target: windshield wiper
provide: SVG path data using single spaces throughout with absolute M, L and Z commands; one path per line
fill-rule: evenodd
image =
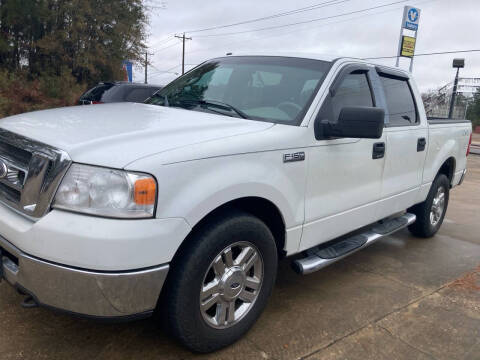
M 168 96 L 164 96 L 164 106 L 177 107 L 184 107 L 181 105 L 186 104 L 193 105 L 197 105 L 203 108 L 208 108 L 208 110 L 213 111 L 220 114 L 226 114 L 222 111 L 218 111 L 210 108 L 210 107 L 214 107 L 226 110 L 235 113 L 239 117 L 246 119 L 250 119 L 250 117 L 242 111 L 231 105 L 230 104 L 215 100 L 204 100 L 188 98 L 182 98 L 172 99 L 170 102 L 167 97 Z
M 223 108 L 234 112 L 239 116 L 244 119 L 249 119 L 249 116 L 247 115 L 242 111 L 227 103 L 224 103 L 220 101 L 214 100 L 198 100 L 197 103 L 203 106 L 215 106 L 213 107 Z

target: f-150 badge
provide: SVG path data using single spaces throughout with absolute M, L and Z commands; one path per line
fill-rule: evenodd
M 292 153 L 284 154 L 283 157 L 283 161 L 284 163 L 291 162 L 300 161 L 304 161 L 305 159 L 305 152 L 295 152 L 297 153 Z

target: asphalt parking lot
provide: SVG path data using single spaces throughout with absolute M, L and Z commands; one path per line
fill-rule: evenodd
M 469 174 L 463 185 L 452 192 L 450 205 L 445 222 L 439 234 L 431 239 L 416 239 L 404 230 L 320 272 L 304 277 L 297 275 L 290 269 L 288 259 L 282 262 L 274 294 L 265 312 L 256 325 L 243 340 L 228 348 L 214 354 L 200 356 L 190 353 L 176 344 L 150 320 L 126 324 L 106 324 L 83 320 L 41 309 L 24 310 L 19 306 L 23 298 L 4 282 L 0 283 L 0 359 L 259 359 L 473 359 L 480 360 L 480 156 L 469 156 Z

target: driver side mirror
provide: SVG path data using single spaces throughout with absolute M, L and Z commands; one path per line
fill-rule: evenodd
M 362 138 L 377 139 L 381 137 L 383 133 L 385 113 L 384 109 L 372 107 L 344 107 L 340 112 L 337 123 L 332 123 L 327 120 L 319 120 L 315 125 L 315 137 L 318 139 L 323 139 L 332 137 L 343 138 Z

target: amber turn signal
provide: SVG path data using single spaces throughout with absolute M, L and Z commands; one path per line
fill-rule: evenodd
M 134 202 L 138 205 L 154 205 L 156 198 L 156 184 L 155 180 L 151 178 L 145 179 L 140 179 L 135 182 L 134 195 Z

